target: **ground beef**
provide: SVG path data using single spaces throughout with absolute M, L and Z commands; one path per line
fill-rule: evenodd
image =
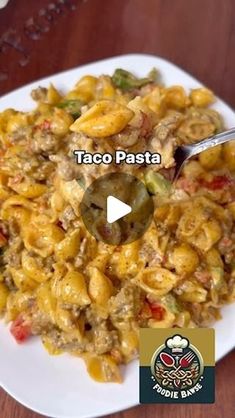
M 10 138 L 11 142 L 17 142 L 24 139 L 29 134 L 30 130 L 28 126 L 26 127 L 18 128 L 16 132 L 15 130 L 12 134 L 11 132 Z
M 73 209 L 69 204 L 64 210 L 62 214 L 59 219 L 59 220 L 61 223 L 64 230 L 68 230 L 68 229 L 70 225 L 76 218 L 76 217 L 75 213 Z
M 0 221 L 0 230 L 1 232 L 4 236 L 8 236 L 8 224 L 5 222 L 1 220 Z
M 64 350 L 69 352 L 73 352 L 74 351 L 82 353 L 86 351 L 87 342 L 85 338 L 81 341 L 77 339 L 76 340 L 72 334 L 57 330 L 58 329 L 54 328 L 48 332 L 46 332 L 46 336 L 50 338 L 52 342 L 52 343 L 56 348 Z
M 50 161 L 48 161 L 48 158 L 41 155 L 36 155 L 32 153 L 31 146 L 31 139 L 30 142 L 27 146 L 29 148 L 25 151 L 20 152 L 13 158 L 6 159 L 5 166 L 9 172 L 19 173 L 23 175 L 27 175 L 32 177 L 36 180 L 40 181 L 49 179 L 52 172 L 54 172 L 55 168 L 54 164 Z
M 58 163 L 58 168 L 57 170 L 59 177 L 66 181 L 70 181 L 77 177 L 78 173 L 77 174 L 78 168 L 78 167 L 75 162 L 67 157 L 68 158 L 65 158 Z
M 136 319 L 137 316 L 141 308 L 142 302 L 141 293 L 141 289 L 133 284 L 127 283 L 119 292 L 117 295 L 112 297 L 109 302 L 109 310 L 111 319 L 117 328 L 129 327 L 130 321 Z
M 20 267 L 21 263 L 21 252 L 23 248 L 23 243 L 20 237 L 16 235 L 13 239 L 10 240 L 10 244 L 4 252 L 3 257 L 3 263 L 11 267 L 18 268 Z
M 143 260 L 144 260 L 145 264 L 151 267 L 152 266 L 159 265 L 162 263 L 164 256 L 155 250 L 151 245 L 151 243 L 145 242 L 142 247 L 139 253 L 140 258 Z
M 61 139 L 56 136 L 50 132 L 41 130 L 37 130 L 39 131 L 36 131 L 33 137 L 31 144 L 31 148 L 33 152 L 40 154 L 41 152 L 45 155 L 49 155 L 50 154 L 55 153 L 59 150 Z
M 106 329 L 100 329 L 98 328 L 94 330 L 94 342 L 88 344 L 86 348 L 88 352 L 93 352 L 97 354 L 102 354 L 110 352 L 118 343 L 118 336 L 117 331 L 110 331 Z
M 12 291 L 17 290 L 17 289 L 14 283 L 11 275 L 10 272 L 6 271 L 4 271 L 3 275 L 4 281 L 9 290 Z
M 104 318 L 98 315 L 96 309 L 91 305 L 85 309 L 85 315 L 86 323 L 87 323 L 92 327 L 95 329 L 97 327 L 100 329 L 106 329 L 106 326 Z
M 127 126 L 126 128 L 119 133 L 115 135 L 112 136 L 111 139 L 114 143 L 114 147 L 118 148 L 125 149 L 134 145 L 138 142 L 139 138 L 139 133 L 140 135 L 139 129 L 135 129 L 130 127 L 131 126 Z
M 54 326 L 51 322 L 50 316 L 40 311 L 35 309 L 35 311 L 33 308 L 33 311 L 31 319 L 31 326 L 32 334 L 37 335 L 39 335 L 43 333 L 46 333 L 52 330 Z
M 51 184 L 51 182 L 53 181 L 53 177 L 52 179 L 51 175 L 54 171 L 54 164 L 49 161 L 42 158 L 44 157 L 41 157 L 41 161 L 39 166 L 37 170 L 36 170 L 31 174 L 33 178 L 37 181 L 46 181 L 47 184 Z
M 38 87 L 38 88 L 32 90 L 31 95 L 32 99 L 35 101 L 42 101 L 42 102 L 46 101 L 47 95 L 47 90 L 48 92 L 47 88 L 42 87 Z
M 12 218 L 9 221 L 9 235 L 11 238 L 9 244 L 13 245 L 13 241 L 11 240 L 15 240 L 19 235 L 19 226 L 16 220 Z

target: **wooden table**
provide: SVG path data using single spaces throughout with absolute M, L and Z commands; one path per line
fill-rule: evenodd
M 235 4 L 233 0 L 66 0 L 62 1 L 56 0 L 10 0 L 9 6 L 0 11 L 0 95 L 38 78 L 91 61 L 111 56 L 133 52 L 139 52 L 159 55 L 172 61 L 191 73 L 206 84 L 231 105 L 235 107 L 235 85 L 234 81 L 235 67 Z M 215 405 L 155 406 L 140 406 L 113 416 L 111 418 L 132 418 L 136 417 L 147 418 L 235 418 L 235 392 L 234 388 L 235 360 L 234 350 L 216 366 L 216 401 Z M 35 418 L 40 416 L 21 406 L 0 390 L 0 417 L 5 418 Z

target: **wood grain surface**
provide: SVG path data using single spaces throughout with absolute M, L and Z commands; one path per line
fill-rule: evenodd
M 20 86 L 44 76 L 89 62 L 115 55 L 136 52 L 155 54 L 170 60 L 192 74 L 207 85 L 232 106 L 235 107 L 235 85 L 234 81 L 235 69 L 235 0 L 36 0 L 10 0 L 9 5 L 0 11 L 0 95 Z M 216 366 L 216 403 L 212 405 L 157 405 L 139 406 L 112 416 L 112 418 L 235 418 L 235 352 L 233 351 Z M 0 418 L 39 418 L 38 414 L 32 412 L 21 406 L 1 389 L 0 394 Z

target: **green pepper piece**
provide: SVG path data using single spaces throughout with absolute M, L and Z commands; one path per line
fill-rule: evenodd
M 181 312 L 181 307 L 179 303 L 174 296 L 170 293 L 161 298 L 161 300 L 163 303 L 172 313 L 177 314 Z
M 172 185 L 171 182 L 166 179 L 159 173 L 154 172 L 149 170 L 145 176 L 145 183 L 150 193 L 155 194 L 159 194 L 165 196 L 169 195 L 170 194 Z
M 131 73 L 125 70 L 121 69 L 116 69 L 112 77 L 112 81 L 115 86 L 125 91 L 141 87 L 149 83 L 153 83 L 156 79 L 156 75 L 157 73 L 156 69 L 154 69 L 150 72 L 148 77 L 144 78 L 138 78 L 136 77 Z
M 224 279 L 224 271 L 222 267 L 211 267 L 210 270 L 210 274 L 211 272 L 213 286 L 216 290 L 220 290 L 223 286 L 225 284 Z
M 81 177 L 77 179 L 77 182 L 81 188 L 85 190 L 85 181 L 84 177 Z
M 63 109 L 64 109 L 75 119 L 76 119 L 81 116 L 81 107 L 83 106 L 83 102 L 82 102 L 79 100 L 65 100 L 63 101 L 56 106 Z

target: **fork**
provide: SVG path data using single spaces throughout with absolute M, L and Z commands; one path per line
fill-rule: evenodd
M 189 363 L 190 365 L 195 357 L 195 354 L 191 352 L 189 352 L 181 358 L 179 362 L 180 366 L 184 368 L 189 366 Z
M 235 127 L 223 132 L 216 135 L 213 135 L 197 143 L 188 145 L 184 145 L 177 148 L 174 154 L 175 163 L 176 163 L 175 167 L 175 171 L 173 181 L 177 179 L 186 161 L 192 157 L 206 150 L 229 141 L 235 139 Z
M 172 370 L 170 373 L 170 374 L 178 372 L 182 373 L 181 372 L 181 368 L 185 368 L 189 366 L 191 364 L 195 357 L 195 354 L 191 352 L 188 352 L 180 359 L 179 364 L 176 368 L 176 366 L 173 366 L 175 370 Z

